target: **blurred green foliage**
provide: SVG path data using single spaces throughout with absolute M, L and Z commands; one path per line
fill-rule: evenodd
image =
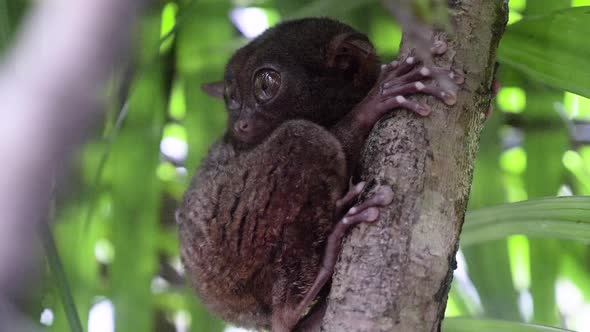
M 59 256 L 48 253 L 48 268 L 36 299 L 25 308 L 36 322 L 45 308 L 52 311 L 54 319 L 44 321 L 50 331 L 70 331 L 62 299 L 71 294 L 84 329 L 88 331 L 91 310 L 96 304 L 112 303 L 116 331 L 223 331 L 225 324 L 208 314 L 184 282 L 178 255 L 174 210 L 191 175 L 212 142 L 224 132 L 225 116 L 223 104 L 202 94 L 200 84 L 221 79 L 224 65 L 234 50 L 248 41 L 229 15 L 237 8 L 256 8 L 268 25 L 293 17 L 324 15 L 338 18 L 369 34 L 384 59 L 393 59 L 402 36 L 399 27 L 376 0 L 233 0 L 181 0 L 154 2 L 143 12 L 134 45 L 135 57 L 114 74 L 108 89 L 108 111 L 98 128 L 100 136 L 85 145 L 74 161 L 72 179 L 61 187 L 53 232 Z M 590 117 L 590 43 L 586 42 L 590 31 L 590 6 L 590 0 L 510 0 L 510 24 L 497 55 L 501 65 L 497 76 L 503 87 L 497 97 L 497 110 L 482 135 L 460 256 L 460 267 L 450 294 L 447 315 L 528 322 L 575 329 L 590 326 L 590 251 L 587 245 L 590 239 L 590 197 L 557 198 L 553 196 L 590 195 L 590 164 L 589 129 L 583 126 Z M 488 320 L 456 319 L 445 322 L 446 331 L 548 331 L 552 329 Z M 29 1 L 0 0 L 0 51 L 7 49 Z M 501 205 L 529 199 L 523 203 Z

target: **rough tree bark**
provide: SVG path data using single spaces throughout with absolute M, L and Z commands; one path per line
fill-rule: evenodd
M 377 225 L 359 225 L 345 241 L 334 278 L 327 311 L 322 328 L 326 331 L 392 331 L 409 332 L 438 331 L 443 317 L 455 263 L 455 256 L 471 184 L 472 174 L 479 137 L 490 102 L 496 50 L 507 20 L 507 3 L 503 0 L 449 0 L 451 22 L 455 28 L 455 35 L 449 42 L 449 49 L 443 57 L 435 60 L 436 64 L 447 68 L 452 67 L 465 73 L 466 79 L 458 94 L 458 103 L 450 108 L 430 97 L 427 101 L 434 111 L 429 118 L 421 119 L 404 111 L 397 112 L 390 119 L 379 122 L 369 139 L 364 155 L 362 175 L 363 179 L 374 179 L 392 186 L 396 195 L 393 203 L 384 210 Z M 402 46 L 402 53 L 409 51 Z

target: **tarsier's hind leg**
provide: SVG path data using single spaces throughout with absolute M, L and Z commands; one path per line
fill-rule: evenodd
M 315 280 L 323 259 L 327 240 L 334 227 L 334 214 L 339 202 L 346 204 L 341 199 L 346 191 L 348 175 L 344 153 L 340 144 L 330 132 L 310 122 L 304 121 L 288 121 L 275 131 L 266 143 L 268 152 L 277 160 L 278 166 L 277 176 L 280 183 L 273 196 L 278 199 L 272 201 L 267 210 L 272 212 L 273 225 L 267 227 L 277 227 L 276 233 L 279 237 L 276 242 L 276 256 L 272 259 L 276 267 L 276 277 L 273 283 L 273 310 L 271 323 L 273 332 L 291 331 L 302 315 L 293 311 Z M 349 196 L 352 200 L 358 193 Z M 298 207 L 292 210 L 291 206 Z
M 321 265 L 314 282 L 309 290 L 295 308 L 283 307 L 281 312 L 276 313 L 282 317 L 273 321 L 273 331 L 291 331 L 312 304 L 322 289 L 331 278 L 341 249 L 341 243 L 344 236 L 350 227 L 363 222 L 374 222 L 379 217 L 379 208 L 387 205 L 391 203 L 393 199 L 393 190 L 388 186 L 378 186 L 369 196 L 366 200 L 350 208 L 339 220 L 328 237 Z M 297 331 L 309 331 L 315 329 L 315 325 L 321 323 L 322 315 L 313 311 L 308 319 L 317 322 L 302 321 Z M 364 183 L 360 183 L 355 186 L 351 186 L 348 192 L 336 205 L 342 205 L 356 199 L 364 187 Z M 319 306 L 325 305 L 325 303 L 320 303 Z M 320 307 L 320 311 L 326 309 Z

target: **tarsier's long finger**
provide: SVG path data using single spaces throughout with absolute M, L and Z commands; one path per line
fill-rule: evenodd
M 396 59 L 397 60 L 392 61 L 392 62 L 381 65 L 379 79 L 378 77 L 378 81 L 382 81 L 386 80 L 386 77 L 388 77 L 392 71 L 398 68 L 400 64 L 400 61 Z
M 370 207 L 363 210 L 363 211 L 351 216 L 347 215 L 341 219 L 341 223 L 351 226 L 363 222 L 372 222 L 378 219 L 379 213 L 379 209 L 376 207 Z
M 340 219 L 344 214 L 344 210 L 352 204 L 353 200 L 357 198 L 364 188 L 367 182 L 360 182 L 355 185 L 350 183 L 348 192 L 340 199 L 336 203 L 336 207 L 335 216 Z
M 394 75 L 399 76 L 403 75 L 422 63 L 422 61 L 418 58 L 413 50 L 404 58 L 391 63 L 397 65 L 392 66 L 395 71 Z M 433 55 L 442 55 L 447 51 L 448 47 L 447 43 L 441 40 L 435 40 L 430 50 Z
M 408 83 L 403 85 L 386 88 L 383 89 L 381 94 L 383 98 L 390 98 L 398 96 L 403 96 L 411 94 L 422 93 L 427 95 L 431 95 L 441 100 L 446 104 L 450 106 L 455 104 L 457 100 L 456 93 L 443 90 L 442 88 L 435 85 L 431 83 L 425 84 L 419 81 L 418 82 Z
M 358 214 L 362 214 L 366 210 L 372 208 L 385 206 L 391 203 L 394 195 L 392 189 L 388 186 L 381 186 L 373 193 L 363 202 L 351 208 L 348 212 L 345 217 L 346 218 L 354 216 Z
M 396 67 L 391 70 L 388 75 L 385 79 L 389 80 L 405 75 L 417 66 L 421 64 L 418 58 L 411 53 L 411 54 L 404 58 L 405 59 L 400 60 Z
M 461 73 L 437 67 L 430 68 L 423 66 L 415 68 L 406 74 L 402 76 L 394 78 L 393 80 L 387 81 L 383 84 L 385 88 L 386 87 L 408 83 L 423 80 L 429 78 L 437 78 L 442 77 L 450 79 L 454 83 L 458 85 L 464 83 L 464 75 Z
M 402 108 L 416 113 L 422 116 L 427 116 L 431 113 L 431 109 L 427 105 L 417 102 L 406 99 L 404 96 L 399 95 L 391 98 L 387 98 L 379 102 L 377 106 L 381 110 L 389 110 L 397 108 Z

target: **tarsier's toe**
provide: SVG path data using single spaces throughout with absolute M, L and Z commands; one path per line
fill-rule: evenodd
M 457 103 L 457 98 L 456 94 L 443 91 L 440 92 L 440 97 L 446 105 L 451 106 Z
M 394 194 L 393 191 L 390 186 L 386 185 L 383 185 L 378 187 L 376 191 L 373 194 L 368 200 L 369 201 L 376 206 L 380 206 L 381 207 L 385 206 L 389 204 L 393 201 Z
M 363 222 L 373 222 L 378 219 L 379 213 L 379 209 L 375 207 L 370 207 L 356 214 L 352 215 L 347 214 L 346 216 L 342 218 L 341 222 L 346 225 L 350 225 L 357 224 Z
M 349 184 L 349 188 L 347 192 L 344 197 L 343 197 L 337 201 L 337 205 L 346 205 L 350 203 L 355 199 L 357 198 L 364 188 L 366 184 L 366 182 L 362 181 L 354 185 L 351 181 Z
M 438 86 L 433 83 L 429 83 L 425 84 L 420 81 L 400 85 L 390 84 L 388 85 L 384 84 L 381 91 L 382 101 L 385 103 L 390 103 L 392 104 L 387 106 L 399 106 L 411 110 L 420 114 L 429 113 L 429 109 L 424 109 L 424 106 L 420 104 L 411 105 L 404 96 L 419 93 L 435 96 L 449 106 L 455 104 L 457 100 L 456 93 L 453 91 L 445 91 L 443 87 Z
M 456 84 L 460 85 L 464 83 L 465 79 L 464 74 L 461 73 L 456 71 L 449 71 L 449 78 Z
M 354 185 L 351 181 L 349 184 L 349 188 L 347 192 L 343 197 L 336 201 L 336 205 L 335 216 L 339 218 L 343 216 L 346 210 L 353 202 L 357 198 L 364 188 L 367 182 L 360 182 Z
M 391 203 L 394 195 L 392 189 L 388 186 L 379 186 L 366 200 L 358 205 L 351 208 L 348 212 L 346 216 L 353 216 L 361 213 L 372 208 L 382 207 L 387 205 Z

